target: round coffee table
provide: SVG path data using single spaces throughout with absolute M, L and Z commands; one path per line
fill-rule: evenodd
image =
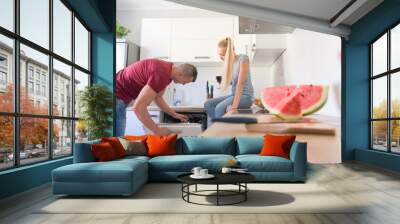
M 247 193 L 249 190 L 246 184 L 255 180 L 255 178 L 253 175 L 246 173 L 231 173 L 225 174 L 219 173 L 213 174 L 215 177 L 211 179 L 194 179 L 190 177 L 191 173 L 188 174 L 183 174 L 178 176 L 176 179 L 182 183 L 182 199 L 189 203 L 203 205 L 215 205 L 219 206 L 228 205 L 232 205 L 244 202 L 247 200 Z M 190 200 L 190 196 L 216 197 L 216 204 L 206 204 L 194 202 Z M 231 197 L 234 196 L 240 196 L 239 200 L 229 203 L 221 203 L 221 197 Z M 217 189 L 213 190 L 198 190 L 197 185 L 215 185 Z M 228 190 L 220 189 L 220 185 L 234 185 L 238 186 L 237 190 Z M 190 192 L 190 186 L 195 186 L 195 190 Z M 210 192 L 214 192 L 216 194 L 205 194 Z

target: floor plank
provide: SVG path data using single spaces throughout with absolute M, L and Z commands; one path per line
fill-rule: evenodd
M 338 223 L 343 224 L 376 224 L 395 224 L 400 223 L 400 174 L 354 162 L 348 162 L 343 164 L 321 165 L 309 165 L 308 182 L 317 184 L 322 186 L 350 203 L 359 203 L 364 205 L 361 213 L 357 214 L 40 214 L 32 213 L 39 208 L 57 199 L 51 193 L 50 185 L 43 186 L 5 200 L 0 201 L 0 223 L 15 224 L 66 224 L 70 223 L 83 224 L 138 224 L 220 224 L 224 223 L 235 224 L 261 224 L 265 223 L 272 224 L 295 224 L 302 223 L 306 224 L 321 223 L 333 224 Z

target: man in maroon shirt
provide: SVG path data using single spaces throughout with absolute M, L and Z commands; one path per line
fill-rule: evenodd
M 186 121 L 188 120 L 187 116 L 178 113 L 168 106 L 162 96 L 166 88 L 172 80 L 176 83 L 185 84 L 196 81 L 197 75 L 197 69 L 193 65 L 187 64 L 175 65 L 172 63 L 157 59 L 145 59 L 132 64 L 118 72 L 116 76 L 116 97 L 117 95 L 116 132 L 116 136 L 123 136 L 125 131 L 126 121 L 126 107 L 132 103 L 134 112 L 143 125 L 149 129 L 154 133 L 158 135 L 167 135 L 173 132 L 166 128 L 158 127 L 156 123 L 152 120 L 147 110 L 147 106 L 153 101 L 165 112 L 173 117 L 182 121 Z

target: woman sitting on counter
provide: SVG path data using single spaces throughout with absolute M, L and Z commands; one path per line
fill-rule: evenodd
M 253 99 L 254 92 L 251 79 L 249 61 L 248 55 L 242 54 L 236 55 L 232 40 L 229 37 L 222 40 L 218 43 L 218 53 L 220 57 L 224 62 L 224 74 L 222 78 L 222 82 L 221 89 L 226 90 L 232 83 L 232 89 L 231 94 L 207 100 L 204 105 L 208 118 L 208 123 L 211 124 L 211 119 L 222 117 L 225 113 L 232 114 L 238 109 L 246 109 L 251 107 Z

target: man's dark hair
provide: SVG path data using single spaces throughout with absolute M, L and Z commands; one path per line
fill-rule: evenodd
M 185 76 L 189 76 L 193 77 L 193 82 L 195 82 L 197 78 L 197 69 L 194 65 L 186 63 L 185 63 L 183 64 L 182 64 L 178 66 L 179 68 Z

